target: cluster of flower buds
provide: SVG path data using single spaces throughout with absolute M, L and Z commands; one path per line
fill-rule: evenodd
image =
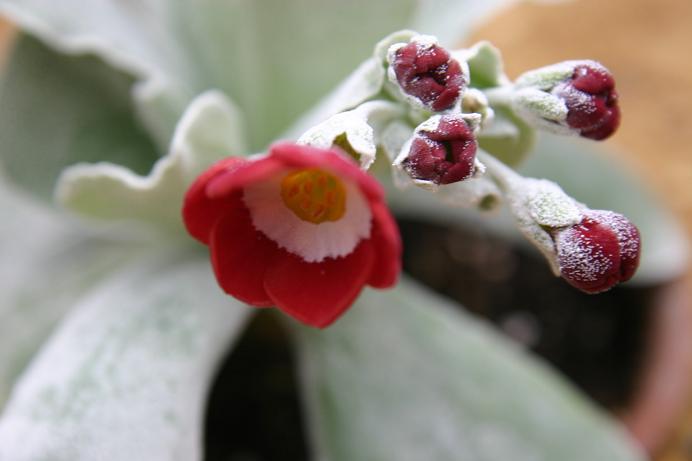
M 415 184 L 425 187 L 451 184 L 471 178 L 484 167 L 476 160 L 477 143 L 475 135 L 481 117 L 476 114 L 462 114 L 460 104 L 467 82 L 469 73 L 467 64 L 462 64 L 447 50 L 439 45 L 433 36 L 416 35 L 407 43 L 396 43 L 389 47 L 387 57 L 390 92 L 408 102 L 414 107 L 428 111 L 445 113 L 432 115 L 416 127 L 411 138 L 403 145 L 394 162 L 394 166 L 405 172 Z
M 575 134 L 595 140 L 602 140 L 612 135 L 618 127 L 620 120 L 620 114 L 613 76 L 605 67 L 595 61 L 568 61 L 561 63 L 529 71 L 517 77 L 512 94 L 512 107 L 522 116 L 536 125 L 563 134 Z
M 598 293 L 609 289 L 618 283 L 627 281 L 633 276 L 638 266 L 641 249 L 640 235 L 638 229 L 623 215 L 611 211 L 599 210 L 587 210 L 579 223 L 553 232 L 560 272 L 561 276 L 570 284 L 586 293 Z

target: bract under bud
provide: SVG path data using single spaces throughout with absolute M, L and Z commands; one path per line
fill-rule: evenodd
M 554 237 L 561 276 L 570 284 L 587 293 L 597 293 L 608 290 L 618 283 L 629 280 L 634 274 L 638 266 L 641 248 L 641 242 L 638 229 L 625 217 L 612 211 L 596 210 L 588 210 L 578 224 L 556 231 Z
M 601 140 L 613 134 L 619 125 L 620 114 L 614 80 L 609 71 L 596 61 L 567 61 L 527 72 L 516 80 L 512 103 L 516 111 L 543 128 L 566 134 L 574 133 L 590 139 Z
M 452 57 L 446 49 L 438 45 L 437 41 L 434 37 L 420 35 L 415 37 L 407 44 L 400 43 L 391 46 L 388 52 L 387 60 L 389 65 L 388 75 L 390 80 L 402 95 L 417 105 L 429 110 L 438 112 L 452 108 L 458 100 L 466 83 L 466 79 L 460 63 Z
M 413 179 L 439 185 L 449 184 L 471 178 L 479 167 L 476 158 L 477 144 L 474 133 L 474 129 L 461 114 L 446 114 L 432 117 L 418 127 L 409 143 L 404 146 L 400 155 L 394 163 L 399 166 Z

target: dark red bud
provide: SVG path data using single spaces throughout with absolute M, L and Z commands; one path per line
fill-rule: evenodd
M 418 131 L 414 137 L 407 157 L 402 163 L 404 168 L 412 178 L 430 181 L 436 184 L 449 184 L 467 179 L 473 175 L 474 169 L 477 144 L 473 131 L 463 119 L 457 115 L 445 115 L 440 117 L 438 127 L 433 131 Z
M 587 293 L 596 293 L 608 290 L 618 283 L 629 280 L 634 274 L 639 262 L 641 243 L 639 231 L 626 217 L 612 211 L 596 210 L 589 210 L 579 224 L 555 232 L 554 239 L 556 244 L 561 275 L 568 283 Z
M 456 60 L 451 58 L 447 50 L 435 44 L 418 43 L 414 41 L 397 50 L 392 65 L 397 81 L 405 93 L 418 99 L 427 107 L 434 111 L 441 111 L 451 108 L 457 100 L 465 83 L 460 65 Z
M 596 140 L 602 140 L 612 135 L 619 126 L 620 116 L 617 93 L 613 76 L 603 67 L 586 64 L 582 64 L 575 67 L 572 77 L 554 88 L 553 93 L 564 100 L 568 109 L 567 123 L 570 127 L 579 131 L 581 136 Z

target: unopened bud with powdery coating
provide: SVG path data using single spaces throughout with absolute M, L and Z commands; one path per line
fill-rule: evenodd
M 466 83 L 466 78 L 461 65 L 446 49 L 438 45 L 437 40 L 431 36 L 419 35 L 412 38 L 408 44 L 400 43 L 390 46 L 387 55 L 387 61 L 389 65 L 388 76 L 390 81 L 396 89 L 404 98 L 421 107 L 436 112 L 447 110 L 453 107 L 459 99 Z
M 479 117 L 471 119 L 460 114 L 446 114 L 433 116 L 417 127 L 410 142 L 406 144 L 395 162 L 395 166 L 399 166 L 414 180 L 440 185 L 450 184 L 470 178 L 475 174 L 478 168 L 484 168 L 476 160 L 477 143 L 474 133 L 473 119 L 477 124 Z
M 561 275 L 568 283 L 587 293 L 597 293 L 608 290 L 618 283 L 629 280 L 634 274 L 638 266 L 641 249 L 641 243 L 639 231 L 627 218 L 615 212 L 602 210 L 587 210 L 579 223 L 569 227 L 558 230 L 553 233 Z
M 515 91 L 512 97 L 512 105 L 518 113 L 542 127 L 565 134 L 572 133 L 595 140 L 605 139 L 615 132 L 620 123 L 620 114 L 613 76 L 605 67 L 594 61 L 567 61 L 527 72 L 518 77 L 515 83 Z

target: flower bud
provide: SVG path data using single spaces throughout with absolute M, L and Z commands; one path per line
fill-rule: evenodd
M 587 210 L 579 223 L 556 231 L 553 233 L 561 276 L 570 284 L 587 293 L 596 293 L 608 290 L 618 283 L 629 280 L 634 274 L 639 262 L 641 244 L 639 231 L 627 218 L 615 212 L 600 210 Z
M 438 44 L 434 37 L 420 35 L 415 37 L 407 44 L 400 43 L 390 46 L 387 58 L 389 65 L 388 75 L 390 80 L 407 99 L 411 100 L 416 104 L 432 111 L 443 111 L 451 108 L 458 100 L 465 85 L 465 78 L 460 64 L 457 60 L 452 58 L 449 52 Z
M 415 180 L 441 185 L 448 184 L 464 180 L 473 176 L 479 166 L 476 160 L 477 143 L 474 135 L 473 128 L 461 114 L 446 114 L 432 117 L 418 127 L 415 131 L 410 143 L 404 146 L 400 155 L 394 163 L 401 166 L 408 175 Z
M 530 71 L 520 76 L 515 83 L 515 93 L 513 97 L 513 105 L 519 113 L 546 128 L 561 131 L 560 127 L 584 137 L 596 140 L 602 140 L 613 134 L 619 125 L 620 114 L 613 76 L 605 67 L 595 61 L 568 61 L 558 64 Z

